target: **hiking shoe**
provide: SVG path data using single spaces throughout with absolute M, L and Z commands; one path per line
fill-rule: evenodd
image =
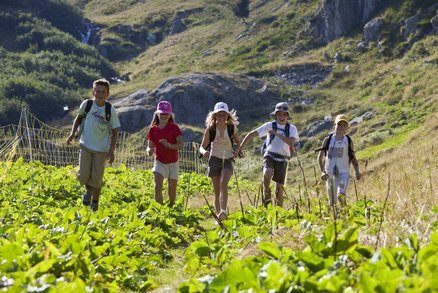
M 220 221 L 226 220 L 227 219 L 227 215 L 225 210 L 221 210 L 221 211 L 217 216 Z
M 91 208 L 93 212 L 96 212 L 98 209 L 98 202 L 91 202 Z
M 338 194 L 338 199 L 340 203 L 341 208 L 342 207 L 345 207 L 346 205 L 346 195 L 342 193 Z
M 90 195 L 86 193 L 84 193 L 82 197 L 82 201 L 83 205 L 88 206 L 90 206 L 91 199 L 91 195 Z

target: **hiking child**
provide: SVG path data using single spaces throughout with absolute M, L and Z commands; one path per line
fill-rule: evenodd
M 172 207 L 176 199 L 176 191 L 179 172 L 179 165 L 178 150 L 181 150 L 184 146 L 182 137 L 182 133 L 179 127 L 174 121 L 174 115 L 171 103 L 163 100 L 157 104 L 157 109 L 154 114 L 147 134 L 147 154 L 152 155 L 155 153 L 154 165 L 152 170 L 154 175 L 154 195 L 155 199 L 158 203 L 163 204 L 163 184 L 164 178 L 167 178 L 168 188 L 169 206 Z
M 276 198 L 276 205 L 283 207 L 284 195 L 284 187 L 288 162 L 288 158 L 290 158 L 292 150 L 294 144 L 299 141 L 299 136 L 296 127 L 288 122 L 289 117 L 290 118 L 288 105 L 285 101 L 276 104 L 274 111 L 270 114 L 273 121 L 267 122 L 247 134 L 244 138 L 241 145 L 241 149 L 256 136 L 262 137 L 267 136 L 265 143 L 266 147 L 263 152 L 263 196 L 262 200 L 265 207 L 272 202 L 270 184 L 272 179 L 276 184 L 276 188 L 275 192 Z
M 93 87 L 92 94 L 95 98 L 84 101 L 80 106 L 73 124 L 71 132 L 67 139 L 67 144 L 70 144 L 75 137 L 76 132 L 80 126 L 80 135 L 79 139 L 80 149 L 78 179 L 81 184 L 85 185 L 86 191 L 83 195 L 82 202 L 85 206 L 91 206 L 93 211 L 97 211 L 100 196 L 103 184 L 103 178 L 106 160 L 110 163 L 114 162 L 115 156 L 114 152 L 116 146 L 118 130 L 121 125 L 118 117 L 113 106 L 108 102 L 110 83 L 104 79 L 98 79 L 93 82 Z
M 350 173 L 350 163 L 352 164 L 355 170 L 356 179 L 360 180 L 361 176 L 357 159 L 355 155 L 353 142 L 349 136 L 345 134 L 349 128 L 349 121 L 346 115 L 341 114 L 336 117 L 334 123 L 334 132 L 328 136 L 323 140 L 322 146 L 319 150 L 318 157 L 318 161 L 321 172 L 321 179 L 327 182 L 326 183 L 329 205 L 334 205 L 338 200 L 342 206 L 346 206 L 346 191 L 349 183 Z
M 206 126 L 200 148 L 200 153 L 206 158 L 208 158 L 208 176 L 211 177 L 215 195 L 215 210 L 219 220 L 227 219 L 228 183 L 233 173 L 233 166 L 234 158 L 238 155 L 238 151 L 233 149 L 234 145 L 237 149 L 240 145 L 240 140 L 237 127 L 238 121 L 235 110 L 230 111 L 227 104 L 223 102 L 219 102 L 214 105 L 214 110 L 209 112 L 206 118 L 205 125 Z

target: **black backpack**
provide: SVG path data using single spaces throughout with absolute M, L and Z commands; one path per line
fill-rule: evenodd
M 271 135 L 267 136 L 261 148 L 261 154 L 263 157 L 265 153 L 268 146 L 272 141 L 275 137 L 275 135 L 273 134 L 269 134 Z M 289 137 L 290 131 L 290 123 L 287 122 L 285 126 L 285 136 L 288 137 Z M 272 121 L 272 129 L 276 132 L 278 128 L 277 123 L 276 121 Z M 294 151 L 293 147 L 290 147 L 290 152 L 292 157 L 293 149 Z
M 111 103 L 110 103 L 106 101 L 105 104 L 105 119 L 106 121 L 110 121 L 111 119 Z M 83 116 L 83 121 L 90 110 L 92 106 L 93 102 L 93 100 L 92 99 L 88 99 L 87 102 Z
M 344 135 L 347 137 L 348 143 L 348 150 L 349 162 L 351 162 L 355 157 L 355 153 L 352 148 L 351 146 L 352 144 L 352 140 L 350 136 L 348 135 Z M 335 133 L 331 133 L 327 138 L 326 144 L 321 148 L 318 149 L 314 152 L 317 152 L 323 150 L 324 150 L 325 156 L 327 156 L 327 154 L 330 144 L 331 139 L 334 134 Z
M 211 142 L 214 141 L 216 134 L 216 128 L 214 125 L 213 127 L 209 127 L 209 136 L 210 140 L 205 150 L 210 151 L 211 149 Z M 227 124 L 227 132 L 231 142 L 233 149 L 235 144 L 233 136 L 234 134 L 234 125 L 231 125 Z M 199 152 L 198 153 L 198 157 L 201 158 L 204 156 Z

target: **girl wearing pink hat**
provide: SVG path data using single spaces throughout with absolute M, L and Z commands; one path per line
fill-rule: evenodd
M 160 101 L 158 104 L 149 128 L 147 135 L 147 151 L 148 155 L 153 155 L 155 152 L 155 157 L 153 169 L 154 177 L 154 192 L 155 200 L 162 205 L 163 201 L 163 193 L 162 195 L 164 177 L 168 179 L 168 186 L 169 206 L 173 206 L 176 199 L 176 191 L 179 172 L 178 150 L 183 149 L 183 144 L 182 133 L 178 125 L 174 123 L 172 105 L 167 101 Z

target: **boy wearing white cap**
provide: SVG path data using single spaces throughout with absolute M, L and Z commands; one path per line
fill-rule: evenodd
M 265 207 L 272 202 L 270 185 L 271 179 L 276 183 L 276 205 L 283 206 L 284 196 L 284 188 L 288 159 L 292 154 L 291 152 L 295 143 L 299 141 L 299 136 L 296 127 L 288 122 L 289 117 L 290 119 L 288 104 L 284 102 L 276 104 L 274 111 L 271 114 L 273 121 L 265 123 L 247 134 L 243 140 L 241 145 L 241 149 L 256 136 L 262 137 L 267 136 L 265 147 L 263 154 L 263 203 Z
M 319 150 L 318 161 L 321 172 L 321 177 L 326 183 L 329 205 L 334 205 L 338 200 L 342 206 L 346 206 L 346 192 L 349 182 L 350 172 L 349 168 L 351 162 L 355 170 L 356 179 L 359 180 L 361 177 L 358 162 L 355 155 L 353 142 L 349 136 L 346 133 L 349 127 L 349 121 L 346 115 L 341 114 L 336 117 L 334 123 L 335 131 L 323 140 L 322 146 Z

